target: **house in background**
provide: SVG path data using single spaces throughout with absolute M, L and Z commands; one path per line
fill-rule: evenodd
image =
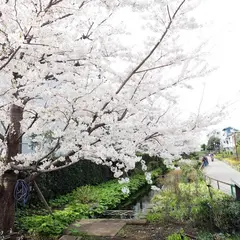
M 235 148 L 236 135 L 234 135 L 238 132 L 240 132 L 236 129 L 231 127 L 227 127 L 222 130 L 222 137 L 220 137 L 221 141 L 222 149 L 226 151 L 230 151 L 233 152 Z
M 31 142 L 23 138 L 21 145 L 21 152 L 27 154 L 25 153 L 29 153 L 34 152 L 34 150 L 32 146 Z
M 19 145 L 19 152 L 24 153 L 30 153 L 34 151 L 34 147 L 32 142 L 28 139 L 27 140 L 24 136 L 22 139 L 22 140 Z M 2 124 L 0 124 L 0 132 L 3 136 L 5 133 L 5 129 L 4 129 Z M 0 148 L 0 158 L 2 155 L 3 151 L 4 150 Z

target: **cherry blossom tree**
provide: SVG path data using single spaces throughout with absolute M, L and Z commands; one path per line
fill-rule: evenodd
M 208 68 L 200 47 L 193 49 L 186 48 L 188 43 L 182 41 L 182 35 L 194 33 L 198 25 L 187 13 L 197 1 L 189 0 L 81 0 L 1 0 L 0 21 L 0 44 L 1 48 L 0 63 L 0 112 L 1 120 L 0 199 L 1 205 L 0 230 L 6 232 L 13 226 L 14 216 L 14 202 L 12 193 L 19 172 L 23 171 L 30 175 L 58 170 L 69 166 L 84 158 L 96 163 L 108 165 L 117 177 L 133 168 L 141 158 L 136 156 L 136 152 L 145 152 L 151 154 L 158 154 L 167 157 L 192 149 L 193 138 L 198 136 L 199 132 L 211 122 L 216 120 L 216 113 L 206 117 L 197 112 L 186 119 L 179 118 L 177 101 L 178 89 L 190 88 L 193 80 L 208 74 Z M 33 151 L 28 154 L 21 151 L 21 139 L 27 139 L 33 146 Z

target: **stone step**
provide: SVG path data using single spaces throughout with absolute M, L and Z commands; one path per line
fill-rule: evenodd
M 126 225 L 126 221 L 119 219 L 83 219 L 79 221 L 78 221 L 73 224 L 70 225 L 66 232 L 67 234 L 71 234 L 71 230 L 77 231 L 80 233 L 85 233 L 88 235 L 92 236 L 113 237 Z M 76 240 L 72 238 L 71 240 Z

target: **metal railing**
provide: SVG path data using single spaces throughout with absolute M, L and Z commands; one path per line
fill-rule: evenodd
M 225 193 L 234 197 L 236 197 L 236 184 L 233 184 L 229 183 L 213 178 L 206 175 L 205 174 L 205 179 L 207 183 L 211 185 L 213 187 Z

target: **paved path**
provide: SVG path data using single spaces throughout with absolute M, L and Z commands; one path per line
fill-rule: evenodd
M 240 172 L 234 169 L 230 166 L 222 161 L 215 159 L 214 162 L 209 161 L 209 165 L 204 169 L 205 174 L 209 177 L 211 178 L 225 182 L 229 184 L 234 184 L 234 182 L 238 183 L 240 186 Z M 231 194 L 231 186 L 227 185 L 228 184 L 219 183 L 219 186 L 220 190 L 228 194 Z M 218 186 L 217 181 L 212 180 L 211 183 L 211 184 L 214 188 L 218 188 Z
M 67 234 L 71 234 L 71 230 L 75 230 L 77 234 L 78 233 L 82 233 L 82 232 L 86 233 L 91 236 L 95 236 L 112 237 L 116 236 L 119 231 L 127 224 L 140 225 L 144 225 L 148 222 L 147 221 L 146 219 L 82 219 L 70 225 L 66 232 Z M 60 238 L 60 240 L 71 240 L 80 239 L 78 238 L 74 238 L 71 236 L 65 235 Z

